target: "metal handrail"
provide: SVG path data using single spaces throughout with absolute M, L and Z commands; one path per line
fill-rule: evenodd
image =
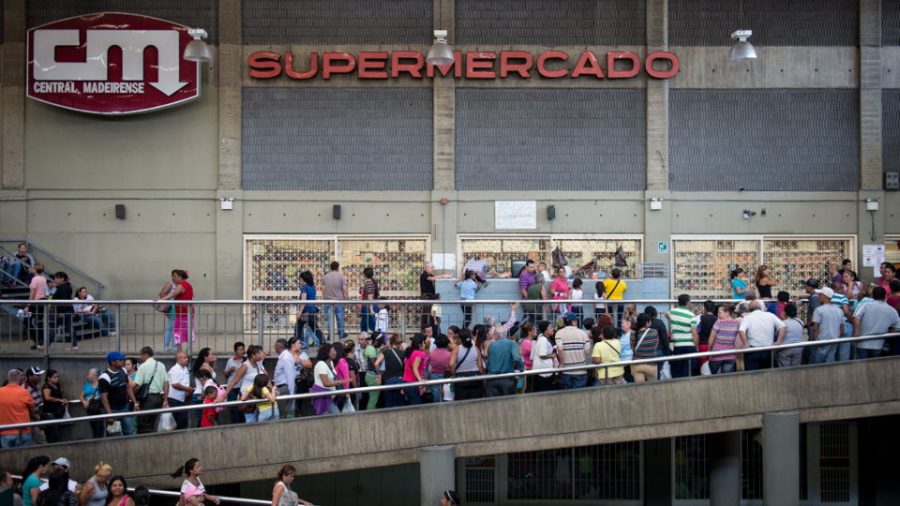
M 36 242 L 26 239 L 24 241 L 30 250 L 33 247 L 44 255 L 52 259 L 56 262 L 62 265 L 67 269 L 79 275 L 94 284 L 99 291 L 106 287 L 100 281 L 57 256 Z
M 310 393 L 286 395 L 277 397 L 276 402 L 292 400 L 312 399 L 321 397 L 402 389 L 412 387 L 424 387 L 475 381 L 488 381 L 502 379 L 510 379 L 552 373 L 561 373 L 585 371 L 639 364 L 658 364 L 668 362 L 729 355 L 740 355 L 748 353 L 780 351 L 798 348 L 814 347 L 889 338 L 900 337 L 900 332 L 874 335 L 833 339 L 821 341 L 806 341 L 797 343 L 727 350 L 700 352 L 610 363 L 582 365 L 494 374 L 438 379 L 392 385 L 380 385 Z M 196 404 L 182 406 L 121 413 L 114 413 L 12 424 L 0 425 L 0 431 L 61 424 L 70 424 L 77 421 L 105 420 L 137 416 L 148 416 L 183 411 L 208 409 L 212 405 Z M 266 399 L 249 399 L 244 401 L 230 401 L 213 403 L 213 407 L 230 407 L 271 402 Z
M 619 305 L 630 304 L 651 305 L 678 304 L 678 299 L 584 299 L 580 300 L 562 299 L 540 299 L 536 300 L 516 299 L 435 300 L 423 299 L 378 299 L 369 301 L 361 299 L 333 300 L 309 300 L 295 299 L 273 300 L 245 300 L 235 299 L 213 300 L 152 300 L 144 299 L 122 300 L 103 300 L 95 299 L 90 302 L 94 304 L 149 305 L 163 303 L 194 305 L 216 304 L 223 305 L 284 305 L 288 304 L 301 305 L 330 305 L 354 303 L 370 304 L 411 305 L 442 305 L 446 304 L 507 305 L 516 304 L 521 305 L 586 304 L 604 304 Z M 79 299 L 56 300 L 50 299 L 38 300 L 8 299 L 6 303 L 21 305 L 53 305 L 81 303 Z M 743 299 L 707 299 L 717 304 L 745 302 Z M 776 302 L 776 299 L 756 299 L 762 302 Z M 705 300 L 690 301 L 692 305 L 702 304 Z M 798 302 L 806 302 L 808 298 L 800 298 Z
M 271 505 L 271 501 L 227 496 L 215 495 L 221 502 L 230 502 L 242 504 L 250 504 L 254 505 L 267 506 Z M 180 497 L 181 493 L 179 492 L 155 489 L 147 489 L 151 495 L 157 495 L 169 497 Z M 23 479 L 22 475 L 11 474 L 10 477 L 15 480 L 22 481 Z M 133 487 L 129 487 L 126 489 L 130 492 L 134 492 L 137 488 Z

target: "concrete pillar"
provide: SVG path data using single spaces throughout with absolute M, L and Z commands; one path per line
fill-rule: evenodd
M 647 79 L 646 84 L 646 189 L 644 210 L 645 228 L 644 258 L 646 262 L 669 263 L 669 255 L 658 253 L 657 242 L 670 240 L 672 213 L 669 198 L 669 134 L 669 89 L 668 80 Z M 668 0 L 648 0 L 646 8 L 647 52 L 668 50 Z M 663 211 L 649 211 L 649 198 L 662 198 L 663 202 Z
M 741 431 L 731 431 L 722 433 L 708 434 L 707 439 L 707 454 L 709 458 L 710 472 L 710 506 L 739 506 L 741 498 Z
M 667 438 L 665 439 L 647 440 L 642 443 L 644 472 L 643 497 L 645 506 L 671 506 L 673 497 L 672 482 L 672 453 L 673 439 Z
M 3 2 L 3 21 L 4 25 L 2 51 L 2 94 L 0 108 L 2 112 L 2 134 L 0 140 L 0 188 L 13 189 L 20 189 L 24 187 L 25 180 L 24 167 L 25 93 L 25 70 L 26 2 L 22 0 L 8 0 Z
M 450 445 L 446 446 L 437 446 L 419 449 L 420 483 L 420 505 L 438 505 L 443 491 L 450 489 L 456 490 L 455 469 L 455 446 Z
M 765 506 L 796 506 L 799 502 L 800 493 L 799 486 L 800 478 L 799 467 L 800 463 L 799 446 L 799 415 L 795 413 L 765 413 L 763 417 L 763 493 Z
M 243 215 L 244 209 L 241 188 L 241 120 L 242 97 L 241 90 L 242 47 L 241 42 L 242 18 L 240 0 L 219 0 L 219 16 L 218 25 L 219 41 L 217 58 L 214 63 L 218 70 L 219 113 L 219 169 L 217 199 L 229 198 L 234 199 L 234 210 L 224 212 L 217 203 L 214 208 L 216 215 L 216 278 L 215 297 L 221 299 L 239 299 L 244 297 L 242 288 L 243 244 Z

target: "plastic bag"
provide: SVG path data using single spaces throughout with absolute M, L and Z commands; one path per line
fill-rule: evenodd
M 701 375 L 706 376 L 708 376 L 712 374 L 709 362 L 707 361 L 701 366 L 700 371 Z
M 443 401 L 450 401 L 454 400 L 454 392 L 451 384 L 442 384 L 443 396 Z
M 177 425 L 172 414 L 170 413 L 163 413 L 159 418 L 157 426 L 157 432 L 167 432 L 175 430 Z
M 70 419 L 71 417 L 71 415 L 68 409 L 68 405 L 64 407 L 63 419 Z
M 665 380 L 672 379 L 670 362 L 665 361 L 660 369 L 659 377 L 660 375 L 660 380 Z
M 107 429 L 106 430 L 108 435 L 121 435 L 123 430 L 120 420 L 116 420 L 112 423 L 107 425 Z

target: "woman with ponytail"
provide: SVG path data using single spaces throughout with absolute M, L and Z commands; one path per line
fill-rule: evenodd
M 185 477 L 180 490 L 181 494 L 178 501 L 177 506 L 184 506 L 191 503 L 193 498 L 198 498 L 200 502 L 209 501 L 217 505 L 221 502 L 219 498 L 210 494 L 206 493 L 206 489 L 200 479 L 203 468 L 198 458 L 191 458 L 173 472 L 171 477 L 176 478 L 183 476 Z

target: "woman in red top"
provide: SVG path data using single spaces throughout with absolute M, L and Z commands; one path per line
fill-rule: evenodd
M 174 331 L 173 336 L 177 351 L 182 351 L 181 345 L 188 342 L 188 334 L 192 342 L 196 342 L 196 337 L 194 331 L 195 324 L 194 319 L 194 309 L 192 305 L 182 304 L 175 304 L 175 311 Z M 193 289 L 191 284 L 186 281 L 189 276 L 187 271 L 175 269 L 171 272 L 172 283 L 176 288 L 158 300 L 193 300 Z

